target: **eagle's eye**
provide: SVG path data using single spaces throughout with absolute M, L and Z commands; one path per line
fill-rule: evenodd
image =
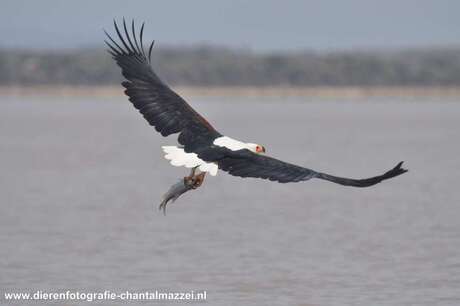
M 256 151 L 257 153 L 261 153 L 265 151 L 264 150 L 262 146 L 257 145 L 256 147 Z

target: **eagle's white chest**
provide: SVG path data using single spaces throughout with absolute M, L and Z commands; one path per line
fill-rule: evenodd
M 197 153 L 188 153 L 183 150 L 185 149 L 175 146 L 163 146 L 162 148 L 165 153 L 165 158 L 170 161 L 171 165 L 179 167 L 182 166 L 189 168 L 199 167 L 199 170 L 203 172 L 207 172 L 214 177 L 217 173 L 218 168 L 217 164 L 204 161 L 198 157 Z M 248 144 L 231 138 L 226 136 L 222 136 L 214 140 L 213 144 L 218 146 L 225 147 L 231 150 L 235 151 L 248 148 Z

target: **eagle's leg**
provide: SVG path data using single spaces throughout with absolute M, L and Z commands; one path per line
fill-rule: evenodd
M 193 167 L 195 168 L 192 168 L 189 176 L 184 177 L 184 185 L 189 186 L 193 186 L 194 184 L 194 180 L 195 174 L 197 170 L 198 167 Z

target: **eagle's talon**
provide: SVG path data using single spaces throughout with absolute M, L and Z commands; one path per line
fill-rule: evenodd
M 193 183 L 192 188 L 195 189 L 199 188 L 203 183 L 204 179 L 206 173 L 204 172 L 201 173 L 197 175 L 192 178 Z

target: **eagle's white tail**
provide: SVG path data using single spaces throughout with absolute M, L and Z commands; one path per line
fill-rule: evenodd
M 218 168 L 217 164 L 212 163 L 208 163 L 202 160 L 194 153 L 187 153 L 181 148 L 174 146 L 162 146 L 163 151 L 166 153 L 165 158 L 170 161 L 171 165 L 179 167 L 183 166 L 187 168 L 199 167 L 199 170 L 203 172 L 207 172 L 214 177 L 217 173 Z

